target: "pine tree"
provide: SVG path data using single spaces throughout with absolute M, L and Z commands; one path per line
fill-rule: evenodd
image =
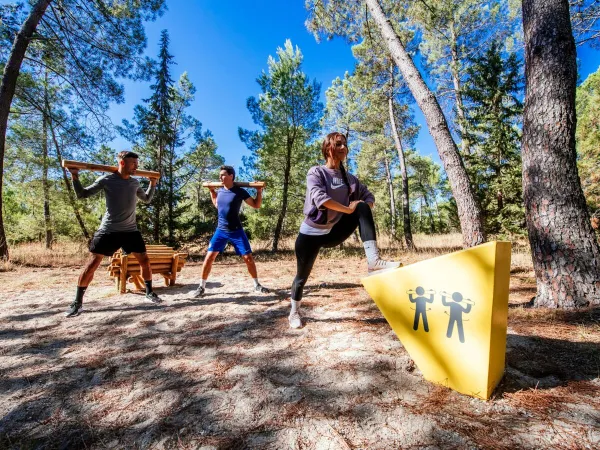
M 122 135 L 134 144 L 134 148 L 143 158 L 143 165 L 149 169 L 161 172 L 161 179 L 158 183 L 152 203 L 141 208 L 140 213 L 142 232 L 151 232 L 154 242 L 161 242 L 163 235 L 165 222 L 168 217 L 168 194 L 173 175 L 168 162 L 170 159 L 169 152 L 173 145 L 175 137 L 175 132 L 172 121 L 173 85 L 170 66 L 174 64 L 173 57 L 168 51 L 169 39 L 167 30 L 162 30 L 159 44 L 159 60 L 153 69 L 154 77 L 154 83 L 150 86 L 152 93 L 149 98 L 143 100 L 146 105 L 137 105 L 134 109 L 134 123 L 130 124 L 127 120 L 123 120 L 123 127 L 118 128 Z
M 568 2 L 564 0 L 523 0 L 523 21 L 525 41 L 526 93 L 524 109 L 522 158 L 523 162 L 523 187 L 527 226 L 537 285 L 535 305 L 545 307 L 577 307 L 600 303 L 600 247 L 590 224 L 590 219 L 576 167 L 575 135 L 576 129 L 575 98 L 577 74 L 576 49 L 571 27 Z
M 343 36 L 353 42 L 362 40 L 367 34 L 379 33 L 391 56 L 402 75 L 415 100 L 425 117 L 451 185 L 458 208 L 464 245 L 469 246 L 477 245 L 485 241 L 485 236 L 481 214 L 481 210 L 471 186 L 461 157 L 437 98 L 425 82 L 411 55 L 399 29 L 405 16 L 405 3 L 376 0 L 364 0 L 342 1 L 338 0 L 318 1 L 306 1 L 310 16 L 306 26 L 318 36 L 323 35 L 330 37 L 335 35 Z
M 0 56 L 6 57 L 0 89 L 0 258 L 8 258 L 8 248 L 3 222 L 2 191 L 4 156 L 8 119 L 17 86 L 17 80 L 21 72 L 42 67 L 56 74 L 73 87 L 74 96 L 90 110 L 90 120 L 98 120 L 98 130 L 104 129 L 107 122 L 102 113 L 112 101 L 122 100 L 123 88 L 115 81 L 115 77 L 123 77 L 135 74 L 143 76 L 144 62 L 139 56 L 145 47 L 144 20 L 154 20 L 164 9 L 164 0 L 141 0 L 134 2 L 122 2 L 113 5 L 103 1 L 85 2 L 74 0 L 38 0 L 31 3 L 27 13 L 20 9 L 1 8 L 11 14 L 9 20 L 0 22 Z M 24 59 L 34 41 L 43 40 L 45 45 L 62 58 L 62 64 L 58 67 L 51 66 L 31 53 Z
M 521 234 L 524 227 L 524 211 L 522 203 L 522 189 L 519 181 L 521 177 L 520 136 L 519 128 L 522 118 L 522 105 L 518 98 L 522 91 L 521 66 L 515 53 L 511 53 L 504 57 L 499 43 L 494 40 L 481 57 L 474 58 L 467 71 L 467 79 L 464 86 L 464 94 L 465 102 L 468 106 L 463 127 L 464 134 L 463 138 L 471 143 L 472 153 L 465 156 L 467 168 L 483 209 L 487 234 Z
M 218 179 L 219 169 L 225 162 L 224 158 L 217 153 L 217 146 L 209 130 L 204 132 L 198 127 L 194 133 L 194 140 L 192 146 L 183 159 L 184 165 L 182 169 L 185 174 L 185 180 L 181 190 L 184 196 L 189 199 L 190 206 L 183 214 L 183 219 L 190 238 L 196 238 L 201 235 L 205 235 L 214 232 L 214 224 L 217 219 L 217 210 L 215 209 L 207 189 L 202 186 L 203 181 Z
M 265 222 L 260 226 L 256 221 L 250 224 L 251 228 L 263 235 L 268 229 L 273 238 L 272 251 L 277 251 L 280 239 L 286 232 L 285 227 L 288 210 L 301 211 L 306 173 L 309 167 L 316 163 L 319 152 L 312 144 L 320 128 L 319 122 L 323 107 L 319 100 L 320 84 L 315 81 L 311 83 L 301 68 L 303 57 L 299 47 L 294 48 L 290 40 L 286 40 L 284 47 L 277 48 L 277 58 L 270 56 L 268 60 L 268 72 L 263 72 L 257 80 L 261 90 L 260 98 L 250 97 L 246 103 L 254 122 L 261 128 L 257 131 L 239 129 L 240 137 L 252 153 L 250 157 L 243 160 L 247 169 L 246 173 L 267 182 L 267 192 L 260 210 L 255 215 Z M 295 215 L 293 227 L 287 229 L 295 229 L 299 215 Z
M 589 210 L 599 219 L 600 209 L 600 69 L 588 77 L 577 89 L 576 100 L 577 120 L 576 141 L 579 175 Z
M 515 28 L 519 24 L 511 10 L 509 0 L 448 0 L 436 2 L 426 1 L 409 3 L 408 15 L 411 21 L 421 33 L 419 48 L 424 57 L 424 65 L 447 116 L 461 140 L 460 146 L 463 156 L 471 153 L 470 143 L 466 137 L 464 127 L 466 110 L 463 97 L 464 93 L 463 85 L 467 77 L 467 70 L 472 64 L 473 60 L 480 56 L 488 43 L 494 40 L 511 40 L 516 32 Z

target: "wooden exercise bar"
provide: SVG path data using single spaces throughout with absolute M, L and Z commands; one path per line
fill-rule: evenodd
M 245 182 L 239 181 L 241 182 L 234 182 L 234 185 L 240 187 L 254 187 L 252 188 L 260 187 L 264 187 L 266 182 L 258 181 Z M 205 182 L 201 184 L 204 187 L 215 187 L 213 188 L 223 187 L 223 183 L 221 182 Z
M 67 160 L 63 159 L 61 163 L 62 167 L 67 169 L 72 168 L 95 171 L 106 172 L 112 173 L 117 172 L 118 168 L 115 166 L 104 165 L 98 164 L 88 163 L 71 160 Z M 139 176 L 151 179 L 160 179 L 160 173 L 155 171 L 141 170 L 137 169 L 134 176 Z

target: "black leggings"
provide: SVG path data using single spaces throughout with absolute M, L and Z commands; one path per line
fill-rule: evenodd
M 297 272 L 292 285 L 291 294 L 292 299 L 298 301 L 302 300 L 303 288 L 311 272 L 319 251 L 322 247 L 327 248 L 335 247 L 345 241 L 355 230 L 358 225 L 362 242 L 376 240 L 375 227 L 371 209 L 367 203 L 358 203 L 355 211 L 351 214 L 344 214 L 340 220 L 334 225 L 329 233 L 324 235 L 307 235 L 299 233 L 295 243 L 295 251 L 297 262 Z

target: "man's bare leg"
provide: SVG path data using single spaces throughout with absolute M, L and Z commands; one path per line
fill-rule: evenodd
M 78 287 L 82 287 L 87 288 L 93 279 L 95 272 L 101 263 L 105 255 L 91 253 L 85 266 L 79 277 L 78 282 Z
M 163 302 L 153 290 L 152 285 L 152 273 L 149 258 L 146 252 L 140 253 L 132 252 L 131 254 L 137 259 L 140 265 L 142 277 L 144 281 L 146 288 L 146 292 L 145 296 L 146 300 L 156 304 Z
M 244 262 L 245 262 L 249 273 L 254 281 L 254 287 L 255 291 L 262 293 L 268 292 L 268 290 L 261 285 L 258 280 L 256 265 L 252 253 L 247 254 L 243 255 Z
M 206 287 L 206 282 L 208 277 L 210 273 L 214 262 L 219 253 L 220 252 L 214 251 L 208 251 L 205 257 L 202 268 L 202 277 L 201 282 L 197 289 L 194 293 L 193 297 L 198 298 L 204 295 Z
M 93 279 L 95 272 L 101 263 L 105 255 L 91 253 L 85 266 L 78 279 L 78 283 L 77 287 L 76 296 L 68 311 L 65 313 L 65 317 L 73 317 L 79 315 L 82 309 L 82 303 L 84 294 L 87 288 Z

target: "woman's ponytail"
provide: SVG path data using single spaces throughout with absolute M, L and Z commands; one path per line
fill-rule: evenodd
M 342 176 L 344 182 L 348 188 L 350 194 L 350 185 L 346 170 L 342 162 L 340 162 L 340 169 Z

